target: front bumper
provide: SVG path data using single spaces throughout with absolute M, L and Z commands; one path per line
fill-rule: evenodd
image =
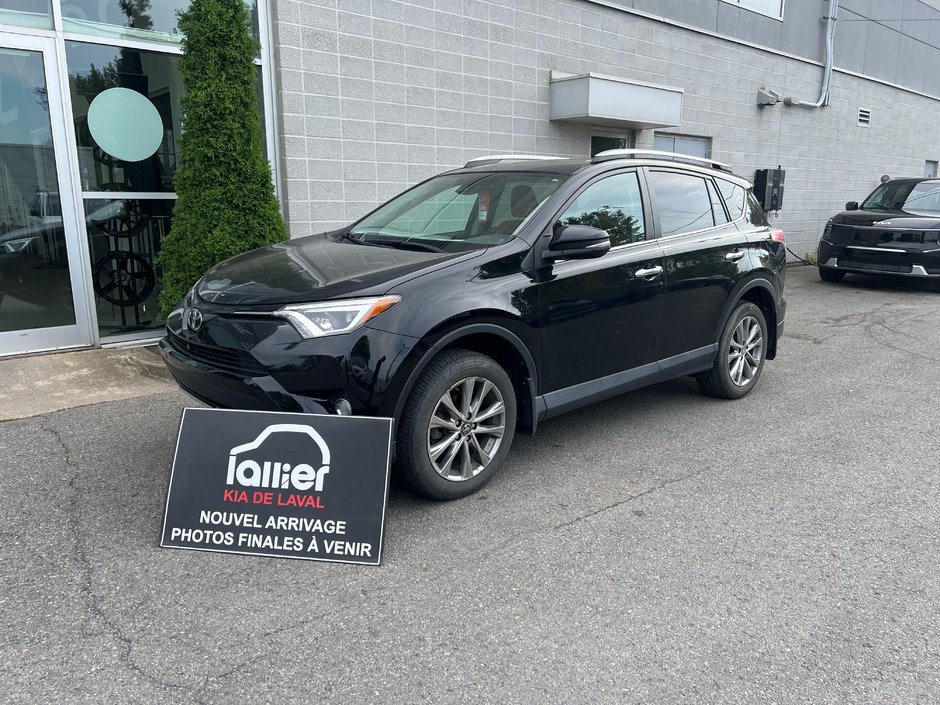
M 219 408 L 316 413 L 331 413 L 327 406 L 311 398 L 287 392 L 272 376 L 262 374 L 254 376 L 218 368 L 192 358 L 174 347 L 168 336 L 159 342 L 159 351 L 175 380 L 183 390 L 200 401 Z
M 877 244 L 830 242 L 824 238 L 820 240 L 817 251 L 817 261 L 820 267 L 852 273 L 871 274 L 880 274 L 927 279 L 940 279 L 940 246 L 937 242 L 912 243 L 893 241 Z
M 417 339 L 364 326 L 350 333 L 313 339 L 303 339 L 289 322 L 265 315 L 264 311 L 246 313 L 202 302 L 197 303 L 203 323 L 194 332 L 181 315 L 194 307 L 190 296 L 183 305 L 167 317 L 167 336 L 160 341 L 159 350 L 170 372 L 183 390 L 199 400 L 219 408 L 307 413 L 335 413 L 337 401 L 348 402 L 353 414 L 367 416 L 390 416 L 403 379 L 407 379 Z
M 819 266 L 852 273 L 875 274 L 885 274 L 926 279 L 940 280 L 940 272 L 929 272 L 923 265 L 913 264 L 908 267 L 875 262 L 845 265 L 845 260 L 840 261 L 838 257 L 831 257 Z

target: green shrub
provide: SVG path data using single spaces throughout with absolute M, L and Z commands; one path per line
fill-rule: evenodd
M 192 0 L 188 10 L 179 13 L 179 28 L 184 34 L 180 70 L 186 94 L 181 98 L 183 129 L 180 144 L 180 164 L 174 178 L 178 198 L 173 215 L 171 231 L 164 240 L 158 260 L 163 269 L 164 287 L 159 301 L 166 316 L 205 271 L 222 260 L 255 248 L 286 239 L 286 233 L 273 187 L 269 165 L 264 156 L 256 82 L 259 78 L 253 61 L 259 46 L 251 37 L 248 14 L 243 0 Z

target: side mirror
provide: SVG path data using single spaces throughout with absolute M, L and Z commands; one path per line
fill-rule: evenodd
M 611 247 L 610 237 L 606 231 L 595 227 L 583 225 L 569 225 L 556 228 L 545 254 L 550 259 L 583 259 L 600 257 L 607 253 Z
M 850 201 L 845 204 L 845 209 L 850 211 L 859 209 L 859 203 L 856 201 Z

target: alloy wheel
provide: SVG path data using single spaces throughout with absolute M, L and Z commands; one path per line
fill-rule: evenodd
M 484 470 L 498 451 L 505 432 L 506 407 L 502 395 L 496 385 L 486 378 L 474 376 L 459 381 L 447 390 L 436 405 L 430 419 L 427 436 L 427 450 L 433 467 L 440 476 L 451 481 L 464 481 L 474 477 Z
M 763 336 L 760 324 L 754 316 L 744 316 L 737 325 L 731 337 L 728 358 L 728 365 L 729 375 L 733 383 L 741 388 L 751 384 L 759 370 L 763 352 Z

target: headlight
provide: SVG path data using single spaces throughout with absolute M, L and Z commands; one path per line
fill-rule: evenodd
M 33 237 L 29 237 L 11 240 L 7 241 L 2 244 L 3 250 L 8 253 L 14 253 L 22 251 L 34 241 L 39 240 L 34 235 Z
M 833 226 L 831 218 L 827 223 L 825 227 L 823 232 L 822 239 L 827 240 L 831 234 Z
M 394 295 L 373 298 L 287 305 L 272 314 L 290 321 L 303 338 L 314 338 L 347 333 L 363 325 L 368 321 L 386 311 L 401 300 L 401 296 Z

